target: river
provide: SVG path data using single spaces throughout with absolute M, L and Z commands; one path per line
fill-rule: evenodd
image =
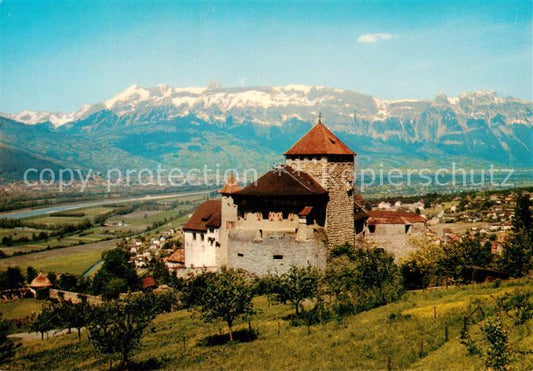
M 0 218 L 13 219 L 19 219 L 42 215 L 49 214 L 56 212 L 70 210 L 113 204 L 115 204 L 142 201 L 149 201 L 177 197 L 175 198 L 190 196 L 210 194 L 213 190 L 204 190 L 202 191 L 195 191 L 169 194 L 157 195 L 152 196 L 148 195 L 140 197 L 123 198 L 115 199 L 110 199 L 99 201 L 92 201 L 72 203 L 46 207 L 35 209 L 27 209 L 5 212 L 0 213 Z

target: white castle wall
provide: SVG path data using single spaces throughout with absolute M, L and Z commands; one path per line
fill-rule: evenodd
M 220 253 L 220 248 L 219 229 L 208 229 L 207 233 L 201 232 L 185 231 L 184 234 L 185 262 L 185 266 L 189 268 L 194 267 L 211 267 L 218 266 L 218 256 Z

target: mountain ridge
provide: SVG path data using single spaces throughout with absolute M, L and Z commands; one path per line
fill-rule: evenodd
M 291 84 L 283 86 L 269 86 L 222 88 L 218 85 L 214 87 L 187 87 L 181 88 L 171 87 L 167 84 L 161 84 L 156 87 L 145 88 L 135 84 L 105 101 L 94 104 L 86 104 L 79 111 L 66 113 L 62 112 L 34 111 L 24 110 L 14 114 L 0 113 L 2 116 L 30 125 L 46 122 L 50 122 L 55 127 L 86 118 L 91 114 L 101 110 L 109 109 L 121 114 L 127 114 L 134 110 L 136 105 L 149 103 L 155 106 L 174 105 L 177 109 L 186 107 L 185 115 L 189 109 L 199 106 L 205 109 L 217 104 L 223 113 L 229 111 L 240 103 L 240 107 L 245 105 L 258 106 L 265 109 L 275 106 L 296 106 L 300 105 L 313 106 L 322 103 L 327 103 L 337 97 L 326 95 L 330 93 L 342 96 L 356 97 L 374 102 L 377 116 L 387 116 L 387 111 L 397 109 L 403 105 L 416 104 L 436 104 L 456 106 L 462 101 L 475 99 L 488 104 L 501 104 L 507 102 L 512 102 L 531 105 L 531 102 L 511 97 L 500 98 L 494 90 L 483 91 L 465 92 L 456 97 L 448 97 L 444 94 L 439 94 L 433 99 L 405 99 L 387 100 L 374 97 L 348 89 L 331 88 L 320 86 Z M 320 99 L 314 99 L 302 100 L 302 93 L 308 96 L 312 93 L 325 92 Z M 361 108 L 360 104 L 355 104 L 355 108 Z M 131 110 L 125 110 L 129 104 Z M 233 95 L 234 100 L 227 99 Z M 531 120 L 526 122 L 531 125 Z M 221 98 L 224 93 L 226 97 Z
M 98 169 L 129 166 L 152 167 L 159 165 L 184 168 L 200 168 L 205 164 L 216 164 L 228 168 L 266 168 L 281 159 L 281 155 L 315 123 L 321 111 L 326 125 L 358 154 L 363 166 L 371 166 L 381 163 L 392 166 L 433 166 L 457 160 L 474 164 L 497 164 L 533 168 L 533 136 L 532 103 L 510 97 L 499 97 L 495 92 L 479 91 L 452 98 L 440 94 L 432 100 L 383 100 L 349 90 L 303 85 L 288 85 L 283 87 L 223 88 L 215 84 L 205 88 L 174 88 L 164 84 L 150 89 L 134 85 L 108 100 L 92 105 L 85 105 L 75 113 L 33 113 L 26 111 L 0 118 L 1 131 L 0 144 L 47 159 L 53 159 L 62 166 L 92 167 Z

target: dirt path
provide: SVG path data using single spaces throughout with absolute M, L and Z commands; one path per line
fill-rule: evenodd
M 21 339 L 22 340 L 40 340 L 41 338 L 41 334 L 37 332 L 28 332 L 24 333 L 18 333 L 9 335 L 8 337 Z M 53 330 L 49 331 L 44 334 L 44 339 L 46 340 L 48 338 L 52 337 L 56 337 L 68 334 L 68 329 L 64 329 L 66 330 Z M 76 328 L 71 330 L 72 334 L 77 332 Z M 81 330 L 84 331 L 84 329 Z

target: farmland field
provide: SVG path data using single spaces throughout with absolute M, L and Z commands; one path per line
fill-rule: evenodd
M 147 206 L 140 202 L 141 210 L 135 210 L 127 214 L 113 216 L 107 219 L 105 225 L 96 225 L 87 229 L 73 233 L 68 233 L 60 236 L 54 235 L 44 239 L 33 240 L 33 233 L 37 234 L 42 231 L 51 234 L 58 233 L 52 229 L 48 230 L 40 230 L 29 228 L 8 228 L 0 229 L 0 236 L 11 236 L 14 243 L 1 245 L 0 250 L 10 257 L 0 259 L 0 270 L 5 269 L 9 266 L 19 266 L 24 268 L 30 265 L 45 271 L 67 272 L 81 274 L 99 260 L 102 250 L 101 246 L 115 245 L 110 240 L 144 233 L 148 237 L 154 236 L 163 231 L 181 226 L 187 219 L 187 215 L 205 196 L 195 195 L 178 199 L 184 202 L 172 209 L 168 209 L 169 205 L 161 202 L 162 210 L 142 210 Z M 68 224 L 76 224 L 81 222 L 85 219 L 93 220 L 94 217 L 113 210 L 113 206 L 109 205 L 61 212 L 59 216 L 48 215 L 28 218 L 22 220 L 28 222 L 46 224 L 51 228 Z M 145 232 L 156 223 L 161 223 L 166 219 L 170 221 L 149 232 Z M 24 236 L 30 240 L 26 242 L 16 241 Z M 180 214 L 186 213 L 170 222 L 171 218 L 176 218 Z M 155 201 L 147 200 L 147 204 Z M 21 253 L 25 255 L 12 256 Z M 75 217 L 81 213 L 85 215 Z
M 112 207 L 100 206 L 96 207 L 82 209 L 78 209 L 71 211 L 65 211 L 61 213 L 62 216 L 54 216 L 60 213 L 50 214 L 26 218 L 22 220 L 38 224 L 55 225 L 62 225 L 66 224 L 79 223 L 86 219 L 93 220 L 95 216 L 101 215 L 113 210 Z M 83 216 L 76 216 L 80 213 L 83 213 Z
M 52 271 L 56 273 L 70 273 L 79 275 L 85 272 L 95 263 L 100 259 L 102 252 L 113 248 L 119 240 L 115 239 L 111 240 L 52 250 L 0 259 L 0 269 L 5 269 L 9 266 L 18 266 L 25 270 L 29 266 L 33 266 L 36 270 L 46 272 Z

